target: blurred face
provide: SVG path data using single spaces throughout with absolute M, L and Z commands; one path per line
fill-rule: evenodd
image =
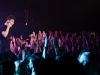
M 21 34 L 20 38 L 23 39 L 23 36 Z
M 76 42 L 78 45 L 80 43 L 80 39 L 77 39 Z
M 66 33 L 66 39 L 69 39 L 69 33 Z
M 58 35 L 58 31 L 55 31 L 55 35 Z
M 62 34 L 62 31 L 60 31 L 60 34 Z
M 54 34 L 51 32 L 49 32 L 49 35 L 52 36 Z
M 14 23 L 14 19 L 9 19 L 11 20 L 7 20 L 6 23 L 7 25 L 11 25 L 11 27 L 12 27 Z
M 43 31 L 43 34 L 45 34 L 45 31 Z

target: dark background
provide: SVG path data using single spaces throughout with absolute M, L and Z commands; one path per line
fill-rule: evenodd
M 67 32 L 80 31 L 84 30 L 89 31 L 94 31 L 99 32 L 100 18 L 100 0 L 0 0 L 0 25 L 2 25 L 5 21 L 7 16 L 10 15 L 14 15 L 16 18 L 15 25 L 14 23 L 13 30 L 13 35 L 17 36 L 18 38 L 21 34 L 24 35 L 26 37 L 33 31 L 38 32 L 40 30 L 46 30 L 44 31 L 53 30 L 61 30 L 65 32 L 65 31 Z M 27 26 L 25 25 L 26 21 L 26 16 L 25 9 L 28 10 L 28 24 Z

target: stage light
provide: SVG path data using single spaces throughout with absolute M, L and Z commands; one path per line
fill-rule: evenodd
M 27 25 L 27 23 L 24 24 Z

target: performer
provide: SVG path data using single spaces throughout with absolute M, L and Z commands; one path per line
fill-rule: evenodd
M 0 40 L 1 46 L 0 49 L 1 47 L 0 52 L 2 53 L 10 50 L 10 43 L 11 29 L 12 25 L 13 26 L 15 19 L 16 18 L 12 15 L 9 15 L 7 18 L 6 23 L 5 21 L 4 25 L 1 25 L 0 28 Z

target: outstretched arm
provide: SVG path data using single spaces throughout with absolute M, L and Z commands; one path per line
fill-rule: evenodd
M 45 58 L 43 59 L 47 58 L 47 53 L 49 40 L 48 36 L 46 36 L 45 39 L 43 51 L 42 57 Z
M 58 49 L 59 47 L 58 42 L 58 38 L 56 37 L 55 36 L 53 42 L 56 55 L 57 57 L 59 54 L 59 50 Z

